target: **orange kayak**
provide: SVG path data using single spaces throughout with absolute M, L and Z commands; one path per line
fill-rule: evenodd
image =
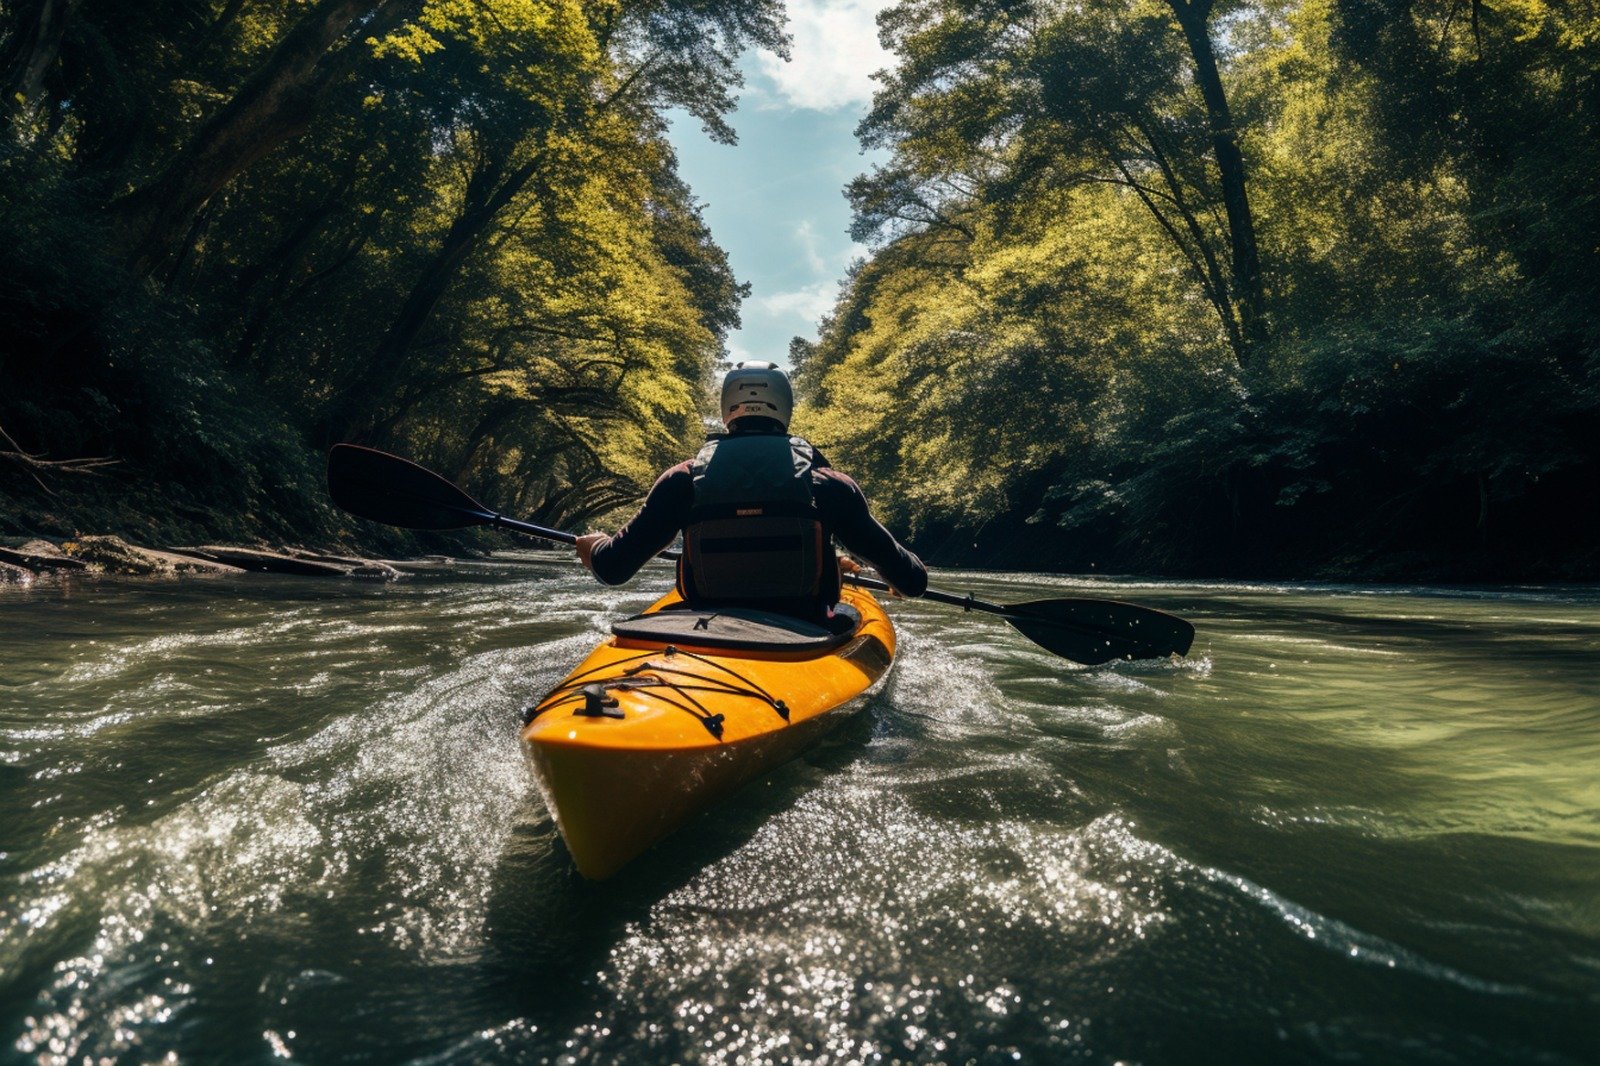
M 529 711 L 521 739 L 530 767 L 579 872 L 592 879 L 605 879 L 665 836 L 756 777 L 802 753 L 862 705 L 888 673 L 895 653 L 894 629 L 878 602 L 865 590 L 846 588 L 834 625 L 825 627 L 767 612 L 742 609 L 694 610 L 672 592 L 643 614 L 613 625 L 613 634 Z

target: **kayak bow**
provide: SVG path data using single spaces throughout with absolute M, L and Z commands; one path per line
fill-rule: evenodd
M 896 649 L 893 627 L 877 601 L 865 590 L 845 589 L 838 624 L 830 629 L 766 612 L 739 609 L 691 610 L 672 592 L 640 616 L 615 624 L 612 635 L 529 711 L 521 739 L 530 767 L 579 872 L 592 879 L 605 879 L 655 843 L 750 780 L 801 754 L 858 708 L 887 675 Z

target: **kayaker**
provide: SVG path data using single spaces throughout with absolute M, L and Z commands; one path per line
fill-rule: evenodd
M 828 618 L 840 595 L 841 563 L 830 547 L 834 541 L 873 566 L 902 596 L 920 596 L 927 587 L 927 568 L 871 515 L 864 493 L 850 477 L 832 468 L 812 444 L 787 432 L 795 401 L 788 376 L 772 363 L 740 363 L 724 377 L 719 408 L 727 433 L 712 436 L 694 459 L 675 465 L 659 476 L 638 513 L 614 536 L 592 531 L 576 539 L 577 558 L 606 585 L 621 584 L 683 532 L 685 552 L 678 569 L 679 592 L 693 606 L 751 606 L 806 618 Z

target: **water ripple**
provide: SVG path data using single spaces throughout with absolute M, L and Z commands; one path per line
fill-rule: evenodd
M 563 558 L 541 556 L 469 564 L 391 585 L 357 587 L 245 577 L 200 583 L 51 582 L 0 591 L 0 1009 L 8 1053 L 41 1064 L 111 1061 L 833 1061 L 1173 1060 L 1282 1061 L 1598 1061 L 1600 839 L 1600 594 L 1588 589 L 1436 590 L 964 574 L 952 583 L 1007 600 L 1078 588 L 1167 608 L 1201 623 L 1194 658 L 1081 667 L 1052 658 L 997 620 L 912 601 L 893 605 L 902 651 L 890 682 L 831 743 L 763 779 L 602 886 L 577 878 L 527 778 L 515 740 L 518 712 L 590 648 L 612 619 L 646 605 L 664 570 L 623 589 L 600 588 Z

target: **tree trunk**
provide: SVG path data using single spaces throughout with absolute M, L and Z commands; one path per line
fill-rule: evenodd
M 1219 262 L 1218 254 L 1200 221 L 1188 204 L 1183 183 L 1176 174 L 1160 144 L 1153 125 L 1140 120 L 1137 125 L 1161 174 L 1172 204 L 1183 224 L 1182 232 L 1109 144 L 1107 149 L 1124 181 L 1136 194 L 1189 263 L 1207 299 L 1216 311 L 1236 360 L 1242 365 L 1248 357 L 1248 346 L 1239 322 L 1234 300 Z
M 1266 338 L 1262 279 L 1252 214 L 1248 199 L 1245 167 L 1209 33 L 1210 0 L 1168 0 L 1184 33 L 1195 63 L 1195 77 L 1205 103 L 1231 242 L 1232 274 L 1239 319 L 1247 351 Z
M 480 245 L 498 215 L 524 189 L 542 164 L 542 155 L 538 154 L 501 180 L 502 170 L 492 162 L 470 179 L 463 206 L 440 245 L 420 273 L 395 316 L 327 421 L 325 436 L 330 444 L 337 440 L 363 440 L 374 425 L 382 424 L 375 410 L 390 401 L 404 380 L 415 342 L 467 259 Z
M 1476 529 L 1479 551 L 1487 553 L 1489 545 L 1490 496 L 1488 479 L 1484 474 L 1480 473 L 1477 478 L 1478 512 L 1476 524 Z
M 185 148 L 152 181 L 111 205 L 125 239 L 127 262 L 136 273 L 147 274 L 185 232 L 195 216 L 213 196 L 256 162 L 309 128 L 324 94 L 360 55 L 360 39 L 387 33 L 408 18 L 420 0 L 322 0 L 290 29 L 266 60 L 219 111 L 201 125 Z M 348 35 L 352 25 L 365 16 L 374 16 L 354 35 Z
M 435 255 L 427 264 L 355 383 L 335 405 L 325 427 L 328 444 L 344 438 L 361 441 L 372 426 L 398 422 L 394 411 L 385 418 L 360 416 L 360 408 L 378 408 L 392 398 L 408 370 L 412 347 L 467 258 L 476 250 L 499 214 L 509 206 L 544 166 L 551 129 L 529 131 L 535 140 L 528 160 L 500 180 L 504 170 L 495 162 L 483 167 L 469 182 L 464 205 Z M 636 86 L 648 85 L 645 76 L 653 64 L 647 60 L 630 73 L 608 97 L 598 103 L 583 121 L 590 121 L 629 96 Z
M 455 469 L 455 476 L 451 479 L 459 484 L 465 479 L 475 464 L 484 445 L 526 406 L 526 401 L 516 397 L 507 397 L 488 407 L 486 412 L 468 436 Z
M 24 119 L 34 111 L 42 95 L 44 79 L 57 58 L 68 26 L 83 0 L 39 0 L 31 17 L 20 13 L 16 17 L 18 24 L 10 55 L 6 57 L 2 90 L 11 122 Z
M 248 312 L 231 360 L 234 367 L 243 368 L 252 362 L 256 349 L 274 312 L 280 309 L 280 300 L 289 287 L 289 283 L 311 250 L 313 237 L 318 236 L 326 222 L 345 206 L 346 199 L 356 184 L 359 155 L 353 152 L 340 176 L 319 205 L 305 214 L 297 225 L 259 261 L 243 272 L 238 281 L 238 291 L 246 297 Z M 264 291 L 257 297 L 255 289 L 265 281 Z

